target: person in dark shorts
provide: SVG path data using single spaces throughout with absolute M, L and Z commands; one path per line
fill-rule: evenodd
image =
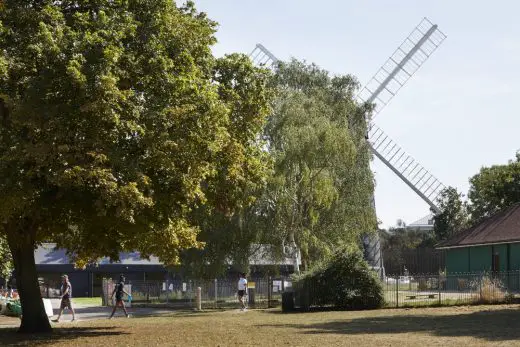
M 116 302 L 113 308 L 113 310 L 109 318 L 109 319 L 113 318 L 113 317 L 118 306 L 121 306 L 127 318 L 131 317 L 130 316 L 127 311 L 123 300 L 123 295 L 126 294 L 127 296 L 131 296 L 124 290 L 124 286 L 125 278 L 122 274 L 120 277 L 119 283 L 116 285 L 112 294 L 112 300 L 115 294 L 116 298 Z
M 246 310 L 246 306 L 244 302 L 244 297 L 247 293 L 247 282 L 245 273 L 240 273 L 240 278 L 238 282 L 238 298 L 241 305 L 241 309 L 242 311 Z
M 72 305 L 71 301 L 72 295 L 72 288 L 67 275 L 63 275 L 62 277 L 61 296 L 60 311 L 58 317 L 53 321 L 58 323 L 60 319 L 63 312 L 65 308 L 67 308 L 71 311 L 72 315 L 72 320 L 70 321 L 75 321 L 75 312 Z

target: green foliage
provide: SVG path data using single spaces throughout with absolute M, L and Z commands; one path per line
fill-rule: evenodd
M 316 66 L 294 60 L 289 63 L 279 65 L 274 81 L 279 91 L 273 113 L 268 122 L 265 134 L 274 163 L 274 173 L 262 198 L 260 215 L 265 216 L 268 226 L 275 232 L 269 239 L 275 246 L 294 239 L 301 250 L 303 262 L 309 264 L 330 254 L 339 246 L 358 242 L 361 233 L 376 229 L 376 219 L 370 204 L 370 198 L 373 192 L 373 177 L 369 167 L 371 155 L 365 139 L 366 129 L 365 109 L 356 104 L 353 96 L 359 85 L 351 75 L 330 77 L 328 72 Z
M 256 141 L 264 148 L 262 160 L 265 168 L 271 168 L 265 184 L 250 185 L 236 192 L 236 197 L 244 196 L 255 201 L 250 207 L 239 206 L 236 214 L 229 214 L 227 210 L 208 211 L 204 208 L 194 211 L 195 218 L 202 221 L 200 239 L 206 243 L 204 250 L 191 250 L 184 253 L 183 264 L 200 269 L 199 273 L 205 277 L 226 271 L 228 260 L 243 270 L 247 270 L 247 262 L 254 244 L 271 244 L 276 257 L 282 257 L 282 244 L 288 244 L 294 238 L 301 250 L 304 263 L 308 265 L 313 261 L 328 255 L 340 245 L 358 243 L 360 234 L 376 229 L 376 220 L 369 201 L 373 191 L 373 177 L 369 165 L 371 155 L 364 136 L 366 132 L 365 109 L 354 103 L 353 96 L 358 85 L 352 76 L 329 77 L 329 73 L 315 66 L 294 60 L 290 63 L 279 65 L 271 83 L 277 92 L 272 112 L 267 122 L 263 138 Z M 241 73 L 234 80 L 240 82 L 234 84 L 235 91 L 254 88 Z M 221 90 L 224 100 L 238 93 Z M 222 74 L 221 79 L 226 79 L 227 74 Z M 230 87 L 231 83 L 220 83 Z
M 199 239 L 205 243 L 204 249 L 191 249 L 183 253 L 182 262 L 186 270 L 199 277 L 214 277 L 222 274 L 227 268 L 228 259 L 239 266 L 241 271 L 247 271 L 250 245 L 260 237 L 261 229 L 258 225 L 260 219 L 256 214 L 255 202 L 265 189 L 267 178 L 271 173 L 272 163 L 270 155 L 263 149 L 266 145 L 259 135 L 263 129 L 265 124 L 263 115 L 270 111 L 270 103 L 274 95 L 274 90 L 266 87 L 269 82 L 270 76 L 266 70 L 257 69 L 246 56 L 234 54 L 217 60 L 214 74 L 219 86 L 218 91 L 221 99 L 225 101 L 231 111 L 230 116 L 232 126 L 230 132 L 235 141 L 226 151 L 215 176 L 211 180 L 212 184 L 206 192 L 207 199 L 214 203 L 196 207 L 190 216 L 200 227 Z
M 192 210 L 204 205 L 208 211 L 218 210 L 230 215 L 252 203 L 250 192 L 264 185 L 269 164 L 262 149 L 261 130 L 269 112 L 271 93 L 267 87 L 268 73 L 253 66 L 244 55 L 233 55 L 215 60 L 211 52 L 216 24 L 194 8 L 193 1 L 181 6 L 170 0 L 137 0 L 25 1 L 5 0 L 0 10 L 0 168 L 1 180 L 0 232 L 7 237 L 13 256 L 20 288 L 30 294 L 21 295 L 23 305 L 29 305 L 28 296 L 32 297 L 31 315 L 24 315 L 22 323 L 31 321 L 32 329 L 48 330 L 49 326 L 38 302 L 35 270 L 29 255 L 41 241 L 55 241 L 67 250 L 80 267 L 105 255 L 117 260 L 120 251 L 137 250 L 144 256 L 154 254 L 167 264 L 178 264 L 181 250 L 200 247 L 204 244 L 197 238 L 201 221 L 193 217 Z
M 384 294 L 381 282 L 374 271 L 372 271 L 364 260 L 360 251 L 352 247 L 345 249 L 336 253 L 327 260 L 318 264 L 310 270 L 302 275 L 296 278 L 295 288 L 299 297 L 310 306 L 320 306 L 322 307 L 332 305 L 337 308 L 344 309 L 372 309 L 381 308 L 384 304 Z
M 77 259 L 89 260 L 108 254 L 115 260 L 122 249 L 138 249 L 146 255 L 155 254 L 167 263 L 178 263 L 179 250 L 202 246 L 197 240 L 198 226 L 189 214 L 192 206 L 206 204 L 231 211 L 236 207 L 249 205 L 248 188 L 263 184 L 266 171 L 265 156 L 257 139 L 269 109 L 270 95 L 266 87 L 266 72 L 253 67 L 246 56 L 233 55 L 215 61 L 209 47 L 214 43 L 215 23 L 195 11 L 191 3 L 179 8 L 171 1 L 62 1 L 57 5 L 47 0 L 27 7 L 16 1 L 6 1 L 1 13 L 0 60 L 8 72 L 0 75 L 0 94 L 6 108 L 0 133 L 0 171 L 6 179 L 0 185 L 0 191 L 4 199 L 0 213 L 3 225 L 25 219 L 35 226 L 35 241 L 53 239 L 71 251 Z M 15 226 L 5 232 L 14 232 Z
M 249 258 L 253 249 L 253 245 L 259 242 L 263 231 L 262 227 L 257 224 L 263 220 L 254 214 L 255 207 L 251 207 L 239 211 L 235 214 L 229 217 L 222 213 L 216 212 L 209 214 L 205 209 L 201 209 L 196 212 L 199 220 L 201 221 L 201 230 L 199 237 L 205 244 L 204 249 L 190 249 L 184 252 L 182 258 L 182 265 L 185 273 L 195 277 L 204 278 L 213 278 L 221 276 L 232 266 L 234 270 L 244 272 L 249 272 Z
M 9 279 L 12 273 L 13 269 L 13 263 L 11 253 L 6 240 L 4 236 L 0 234 L 0 276 L 5 279 Z
M 464 202 L 462 194 L 452 187 L 446 188 L 441 194 L 438 200 L 438 205 L 442 212 L 434 216 L 434 229 L 436 237 L 440 241 L 447 239 L 459 232 L 477 223 L 483 219 L 491 216 L 513 204 L 520 202 L 520 153 L 517 153 L 515 160 L 511 160 L 508 164 L 481 168 L 480 172 L 470 179 L 470 187 L 468 195 L 469 201 Z
M 462 200 L 463 195 L 457 191 L 457 189 L 452 187 L 448 187 L 441 192 L 436 204 L 442 212 L 437 214 L 434 217 L 434 232 L 438 241 L 442 241 L 451 237 L 457 233 L 468 227 L 470 223 L 467 204 Z
M 473 223 L 490 216 L 520 201 L 520 153 L 517 153 L 515 160 L 509 161 L 509 163 L 504 165 L 496 165 L 481 168 L 480 172 L 470 179 L 470 187 L 468 195 L 471 202 L 470 207 L 470 211 Z

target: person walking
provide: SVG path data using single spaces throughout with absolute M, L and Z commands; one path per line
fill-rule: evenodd
M 116 298 L 116 302 L 114 306 L 111 314 L 109 318 L 110 319 L 112 319 L 118 306 L 121 306 L 127 318 L 131 317 L 130 316 L 127 311 L 123 300 L 123 295 L 126 294 L 127 296 L 131 296 L 124 289 L 125 276 L 121 275 L 120 278 L 119 282 L 114 289 L 114 290 L 112 294 L 112 300 L 114 296 L 115 293 Z
M 247 307 L 246 306 L 244 300 L 244 296 L 247 295 L 247 285 L 246 274 L 241 272 L 240 277 L 238 283 L 238 297 L 241 307 L 241 311 L 245 311 Z
M 59 321 L 63 312 L 65 308 L 67 308 L 71 311 L 72 315 L 72 319 L 71 322 L 75 321 L 75 312 L 71 302 L 72 294 L 72 287 L 70 281 L 69 283 L 68 275 L 63 275 L 62 278 L 61 294 L 61 298 L 60 309 L 58 317 L 54 320 L 52 321 L 56 322 L 60 322 Z

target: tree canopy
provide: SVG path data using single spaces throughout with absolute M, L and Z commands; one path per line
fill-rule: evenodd
M 490 166 L 481 168 L 480 172 L 470 179 L 470 187 L 468 197 L 471 200 L 470 209 L 472 220 L 477 221 L 494 214 L 520 201 L 520 151 L 514 160 L 509 161 L 507 164 Z
M 256 199 L 253 204 L 230 217 L 222 213 L 207 214 L 199 210 L 197 216 L 202 222 L 201 239 L 207 243 L 203 250 L 190 250 L 183 261 L 192 269 L 196 264 L 208 271 L 213 272 L 226 269 L 230 262 L 243 270 L 247 269 L 249 256 L 259 247 L 269 247 L 274 257 L 283 257 L 283 245 L 290 246 L 293 240 L 302 253 L 302 260 L 307 265 L 330 254 L 341 246 L 360 244 L 360 234 L 376 230 L 376 220 L 370 201 L 374 187 L 372 173 L 369 166 L 371 155 L 365 139 L 366 129 L 366 109 L 355 102 L 353 96 L 359 85 L 353 76 L 330 76 L 328 72 L 313 64 L 293 60 L 278 65 L 272 79 L 272 84 L 277 93 L 273 103 L 273 111 L 268 118 L 262 139 L 266 163 L 273 164 L 264 186 L 258 185 L 248 189 L 248 197 Z
M 441 213 L 435 216 L 435 233 L 438 240 L 443 240 L 449 238 L 458 232 L 477 223 L 483 219 L 492 215 L 516 203 L 520 202 L 520 153 L 516 153 L 516 158 L 503 165 L 495 165 L 488 167 L 482 167 L 479 172 L 469 179 L 470 186 L 468 196 L 468 200 L 464 201 L 464 196 L 453 187 L 449 187 L 442 192 L 438 201 L 438 205 L 441 209 Z
M 237 54 L 215 59 L 211 53 L 216 23 L 196 11 L 191 1 L 181 7 L 169 0 L 23 1 L 5 0 L 0 10 L 0 170 L 3 179 L 0 186 L 3 202 L 0 208 L 1 233 L 6 236 L 13 257 L 24 313 L 20 330 L 25 332 L 48 331 L 50 327 L 39 296 L 33 252 L 38 242 L 52 240 L 68 250 L 79 265 L 106 255 L 116 260 L 121 250 L 138 250 L 145 256 L 154 254 L 167 264 L 177 263 L 181 250 L 204 245 L 197 239 L 199 227 L 190 214 L 194 207 L 202 206 L 228 214 L 251 203 L 247 192 L 264 182 L 266 163 L 259 138 L 270 104 L 267 71 L 254 67 L 246 57 Z
M 278 94 L 273 113 L 269 119 L 265 134 L 270 152 L 274 159 L 274 171 L 263 198 L 263 211 L 276 235 L 270 240 L 278 243 L 295 241 L 301 250 L 303 263 L 323 258 L 342 245 L 359 243 L 360 234 L 376 229 L 376 219 L 369 202 L 374 189 L 372 173 L 369 166 L 371 155 L 365 139 L 366 129 L 365 109 L 355 102 L 354 94 L 358 87 L 356 79 L 351 75 L 331 77 L 328 72 L 315 65 L 294 60 L 279 65 L 274 78 Z
M 441 192 L 437 202 L 437 204 L 441 212 L 434 216 L 434 233 L 438 241 L 446 240 L 470 225 L 469 217 L 467 209 L 467 205 L 463 200 L 463 194 L 459 193 L 455 187 L 448 187 Z

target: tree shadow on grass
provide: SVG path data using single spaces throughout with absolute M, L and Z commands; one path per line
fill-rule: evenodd
M 35 334 L 21 334 L 17 332 L 17 328 L 0 328 L 0 345 L 5 346 L 24 346 L 47 345 L 51 345 L 60 341 L 71 341 L 73 344 L 73 340 L 79 338 L 90 338 L 119 335 L 126 335 L 127 333 L 120 331 L 116 331 L 114 327 L 73 327 L 69 328 L 53 328 L 53 333 Z
M 412 333 L 422 333 L 442 337 L 472 337 L 488 341 L 507 341 L 520 339 L 520 311 L 516 309 L 504 309 L 502 310 L 494 310 L 474 312 L 466 314 L 428 315 L 415 315 L 411 313 L 407 315 L 400 315 L 378 316 L 328 321 L 323 323 L 305 324 L 260 325 L 264 327 L 294 328 L 301 329 L 304 334 L 325 334 L 329 333 L 353 335 L 362 334 L 389 334 Z
M 211 316 L 216 312 L 221 312 L 219 311 L 204 310 L 202 311 L 193 311 L 187 310 L 185 311 L 181 311 L 163 312 L 159 314 L 152 313 L 136 315 L 133 316 L 133 319 L 160 318 L 191 318 Z

